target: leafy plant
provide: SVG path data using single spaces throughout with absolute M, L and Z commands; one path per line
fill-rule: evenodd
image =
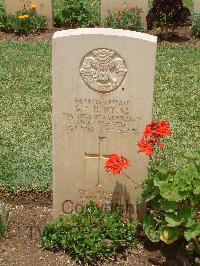
M 54 21 L 56 26 L 63 26 L 68 28 L 87 27 L 91 27 L 96 26 L 100 24 L 100 2 L 97 0 L 62 0 L 60 1 L 55 3 L 54 16 Z
M 170 27 L 174 27 L 186 24 L 189 20 L 191 14 L 188 8 L 184 6 L 183 1 L 181 0 L 172 0 L 174 1 L 168 0 L 154 0 L 153 3 L 152 7 L 149 12 L 147 16 L 147 23 L 148 29 L 152 29 L 154 27 L 152 26 L 161 27 L 163 33 L 167 33 L 169 28 Z
M 14 14 L 10 14 L 5 17 L 3 21 L 2 30 L 6 32 L 12 32 L 19 35 L 28 35 L 39 32 L 45 30 L 45 29 L 47 25 L 47 18 L 43 16 L 37 14 L 36 11 L 32 10 L 28 10 L 24 9 L 19 11 Z
M 116 12 L 110 12 L 109 16 L 104 19 L 103 23 L 103 27 L 128 30 L 137 31 L 141 32 L 144 31 L 144 27 L 141 18 L 141 10 L 137 8 L 132 8 L 128 9 L 123 9 Z
M 5 7 L 2 1 L 0 1 L 0 30 L 2 30 L 6 19 L 6 16 Z
M 52 5 L 53 11 L 53 17 L 54 25 L 57 27 L 61 27 L 63 23 L 63 20 L 61 14 L 61 4 L 60 0 L 54 0 L 52 3 L 53 7 Z
M 185 5 L 188 9 L 189 8 L 190 11 L 194 10 L 193 9 L 193 0 L 183 0 L 184 7 Z M 153 2 L 155 0 L 148 0 L 148 3 L 149 9 L 152 8 Z
M 144 231 L 150 240 L 154 242 L 162 241 L 168 244 L 175 242 L 180 236 L 184 236 L 186 240 L 192 242 L 194 248 L 199 255 L 200 253 L 200 150 L 196 151 L 196 152 L 185 155 L 191 162 L 182 170 L 175 172 L 166 172 L 161 169 L 157 169 L 149 179 L 144 183 L 143 188 L 142 201 L 146 202 L 150 208 L 150 214 L 146 215 L 143 226 Z
M 9 211 L 6 204 L 1 204 L 0 213 L 0 239 L 6 232 L 8 227 L 9 219 Z
M 71 256 L 85 263 L 93 263 L 99 260 L 111 258 L 115 256 L 119 252 L 123 252 L 128 247 L 136 243 L 136 239 L 135 235 L 137 226 L 137 222 L 131 222 L 124 217 L 123 211 L 119 208 L 115 210 L 105 212 L 102 208 L 97 206 L 97 204 L 91 201 L 86 207 L 81 209 L 80 213 L 66 214 L 61 216 L 56 222 L 47 224 L 44 228 L 41 243 L 43 249 L 53 250 L 57 250 L 61 248 L 65 249 Z
M 4 0 L 0 0 L 0 11 L 5 11 L 5 5 Z
M 194 13 L 191 18 L 192 24 L 192 32 L 194 36 L 199 37 L 200 35 L 200 13 Z

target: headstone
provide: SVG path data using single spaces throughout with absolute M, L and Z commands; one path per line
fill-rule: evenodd
M 194 0 L 194 12 L 199 13 L 200 13 L 200 0 Z
M 114 176 L 110 173 L 105 173 L 104 169 L 105 163 L 110 154 L 117 153 L 128 158 L 133 165 L 125 172 L 138 183 L 147 178 L 148 159 L 145 155 L 138 153 L 137 141 L 141 138 L 145 125 L 151 121 L 152 114 L 157 37 L 142 33 L 121 30 L 93 28 L 94 29 L 79 29 L 56 32 L 53 37 L 53 126 L 53 207 L 55 219 L 64 210 L 63 206 L 68 203 L 76 205 L 80 203 L 80 193 L 96 195 L 102 190 L 120 203 L 135 203 L 140 192 L 129 179 L 121 175 Z
M 148 11 L 148 0 L 101 0 L 101 16 L 102 20 L 109 15 L 109 12 L 113 12 L 117 10 L 121 10 L 124 8 L 128 8 L 137 7 L 142 10 L 141 14 L 141 17 L 144 25 L 146 28 L 147 23 L 146 22 L 146 18 Z
M 6 12 L 7 14 L 14 13 L 24 8 L 29 9 L 32 4 L 35 4 L 37 8 L 36 9 L 37 13 L 40 15 L 46 16 L 48 20 L 48 27 L 51 28 L 53 27 L 52 12 L 52 1 L 50 0 L 5 0 Z

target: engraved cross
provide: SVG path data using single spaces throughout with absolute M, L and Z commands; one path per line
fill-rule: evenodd
M 100 182 L 100 171 L 103 158 L 105 160 L 107 160 L 109 157 L 110 156 L 106 154 L 105 156 L 102 152 L 102 148 L 103 140 L 106 138 L 104 137 L 98 137 L 99 143 L 99 149 L 98 147 L 99 151 L 98 154 L 91 154 L 85 153 L 86 159 L 98 159 L 98 173 L 97 186 L 101 185 Z

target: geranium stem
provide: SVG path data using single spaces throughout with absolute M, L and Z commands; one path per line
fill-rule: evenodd
M 142 186 L 140 185 L 129 177 L 129 176 L 122 171 L 121 171 L 128 179 L 139 187 L 142 188 Z

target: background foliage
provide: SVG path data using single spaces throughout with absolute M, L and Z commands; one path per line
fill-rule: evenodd
M 132 8 L 130 9 L 125 9 L 121 11 L 115 12 L 110 12 L 109 16 L 105 18 L 102 24 L 104 24 L 101 26 L 108 28 L 122 29 L 136 31 L 140 32 L 144 31 L 144 26 L 141 19 L 141 10 L 136 8 Z
M 184 5 L 187 7 L 192 11 L 193 9 L 193 5 L 194 1 L 192 0 L 183 0 Z M 149 0 L 149 7 L 150 9 L 154 0 Z
M 191 241 L 196 252 L 200 255 L 200 218 L 199 214 L 200 210 L 200 149 L 195 152 L 186 154 L 185 156 L 190 162 L 186 167 L 178 171 L 172 172 L 167 172 L 161 168 L 155 169 L 153 175 L 149 177 L 149 179 L 145 181 L 142 196 L 143 201 L 148 202 L 148 207 L 150 207 L 150 214 L 147 214 L 145 218 L 143 227 L 146 234 L 152 242 L 158 242 L 161 240 L 168 244 L 175 242 L 180 237 L 184 236 L 187 241 Z
M 91 202 L 78 213 L 62 216 L 54 223 L 47 224 L 44 228 L 41 244 L 44 249 L 56 250 L 61 248 L 66 250 L 71 255 L 81 262 L 90 263 L 104 259 L 113 258 L 117 253 L 121 253 L 126 249 L 136 243 L 136 239 L 135 235 L 137 226 L 137 222 L 129 222 L 128 220 L 122 221 L 123 213 L 121 209 L 117 209 L 114 211 L 105 212 L 94 203 Z
M 194 13 L 192 16 L 192 31 L 193 35 L 197 37 L 197 36 L 200 37 L 200 13 Z
M 46 29 L 47 25 L 47 18 L 44 16 L 39 15 L 35 12 L 33 12 L 29 10 L 22 10 L 24 11 L 19 11 L 14 14 L 4 15 L 3 20 L 2 26 L 0 26 L 2 31 L 8 32 L 10 33 L 14 33 L 18 35 L 28 35 L 43 31 Z M 20 17 L 22 15 L 26 15 L 29 17 L 26 19 L 19 19 L 19 15 Z
M 55 1 L 54 4 L 53 12 L 54 16 L 54 21 L 56 26 L 69 28 L 84 27 L 93 27 L 99 25 L 100 25 L 100 2 L 97 0 L 62 0 L 58 1 Z
M 163 32 L 167 33 L 169 28 L 171 27 L 173 28 L 174 27 L 186 25 L 190 23 L 191 12 L 190 11 L 186 6 L 184 6 L 183 0 L 172 0 L 174 1 L 168 0 L 154 0 L 152 4 L 152 8 L 150 9 L 148 14 L 147 17 L 147 27 L 148 29 L 152 29 L 154 27 L 159 27 L 161 28 Z

